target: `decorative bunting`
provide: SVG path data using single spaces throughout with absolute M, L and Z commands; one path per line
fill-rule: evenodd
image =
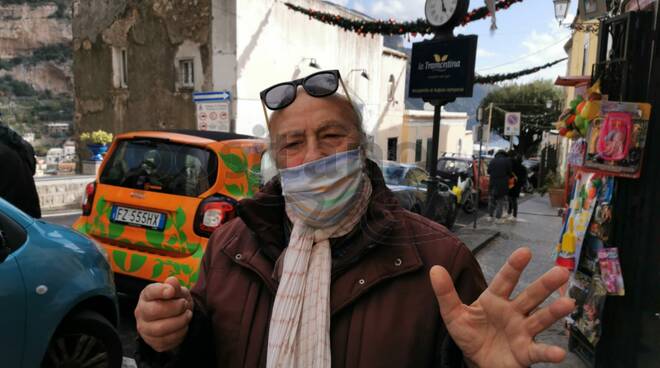
M 531 68 L 523 70 L 517 72 L 502 74 L 497 74 L 482 76 L 476 75 L 474 84 L 493 84 L 505 81 L 512 80 L 528 75 L 533 74 L 541 70 L 549 68 L 564 61 L 569 58 L 563 58 L 544 65 Z
M 569 26 L 569 28 L 575 31 L 587 33 L 598 33 L 600 29 L 599 24 L 597 23 L 574 23 Z
M 355 32 L 361 35 L 371 34 L 390 35 L 402 35 L 409 34 L 413 36 L 431 34 L 435 32 L 434 27 L 429 24 L 426 20 L 420 18 L 415 21 L 402 22 L 398 22 L 393 19 L 372 21 L 351 19 L 338 15 L 314 10 L 301 7 L 287 2 L 285 5 L 292 10 L 309 16 L 309 17 L 328 24 L 334 25 L 349 31 Z M 486 5 L 468 13 L 461 23 L 463 26 L 471 22 L 483 19 L 491 16 L 491 12 Z M 512 5 L 521 2 L 524 0 L 499 0 L 495 5 L 496 10 L 507 9 Z

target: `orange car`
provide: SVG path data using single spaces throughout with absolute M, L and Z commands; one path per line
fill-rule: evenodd
M 87 186 L 83 200 L 82 214 L 73 227 L 98 241 L 107 251 L 116 276 L 118 289 L 132 292 L 145 285 L 145 281 L 161 281 L 170 276 L 176 276 L 184 286 L 192 286 L 198 278 L 200 261 L 212 232 L 236 215 L 236 204 L 240 199 L 253 196 L 260 186 L 261 159 L 266 147 L 262 140 L 230 133 L 191 131 L 129 132 L 118 136 L 109 149 L 95 181 Z

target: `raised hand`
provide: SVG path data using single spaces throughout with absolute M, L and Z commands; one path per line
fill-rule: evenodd
M 155 350 L 159 352 L 167 351 L 175 348 L 181 344 L 185 338 L 192 315 L 193 300 L 188 289 L 181 286 L 175 277 L 170 277 L 163 283 L 153 283 L 144 288 L 140 295 L 139 301 L 135 311 L 137 330 L 143 340 Z
M 436 266 L 431 269 L 430 277 L 440 308 L 441 315 L 451 337 L 460 348 L 468 361 L 480 367 L 527 367 L 535 363 L 544 362 L 559 363 L 565 358 L 566 352 L 559 347 L 536 343 L 534 337 L 571 312 L 574 308 L 574 300 L 567 298 L 560 298 L 549 306 L 536 310 L 539 305 L 568 280 L 569 273 L 565 268 L 555 267 L 536 280 L 516 297 L 511 300 L 511 294 L 515 288 L 523 271 L 531 259 L 531 251 L 525 247 L 515 251 L 495 277 L 490 285 L 472 305 L 464 305 L 459 298 L 449 274 L 443 267 Z

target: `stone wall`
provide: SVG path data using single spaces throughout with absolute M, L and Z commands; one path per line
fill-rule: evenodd
M 195 45 L 196 64 L 202 70 L 195 70 L 195 74 L 203 76 L 195 88 L 200 91 L 204 85 L 210 85 L 211 77 L 209 48 L 210 18 L 210 0 L 150 0 L 146 1 L 128 0 L 115 1 L 106 0 L 93 2 L 79 1 L 74 3 L 73 31 L 75 95 L 76 112 L 74 122 L 76 137 L 80 132 L 101 129 L 117 134 L 128 131 L 162 129 L 192 129 L 196 128 L 195 107 L 192 101 L 192 89 L 177 89 L 176 59 L 181 55 L 180 49 Z M 127 88 L 116 88 L 113 83 L 113 47 L 125 48 L 127 52 Z
M 41 179 L 37 179 L 35 182 L 40 201 L 40 204 L 42 212 L 63 209 L 79 209 L 81 205 L 84 191 L 87 184 L 94 181 L 95 177 L 91 176 L 79 176 L 75 177 L 69 177 Z

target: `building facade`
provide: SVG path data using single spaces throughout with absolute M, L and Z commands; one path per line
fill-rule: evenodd
M 287 8 L 283 2 L 271 0 L 111 0 L 89 2 L 76 0 L 73 7 L 74 67 L 76 113 L 75 118 L 75 133 L 100 129 L 117 133 L 134 130 L 161 129 L 197 129 L 196 108 L 192 98 L 194 92 L 227 91 L 231 96 L 230 118 L 232 131 L 257 136 L 266 135 L 266 123 L 258 92 L 272 84 L 303 77 L 318 70 L 337 69 L 362 112 L 367 133 L 377 142 L 380 131 L 403 120 L 407 56 L 384 46 L 382 36 L 365 37 L 308 18 Z M 360 13 L 319 0 L 299 0 L 291 2 L 301 6 L 353 18 L 367 18 Z

